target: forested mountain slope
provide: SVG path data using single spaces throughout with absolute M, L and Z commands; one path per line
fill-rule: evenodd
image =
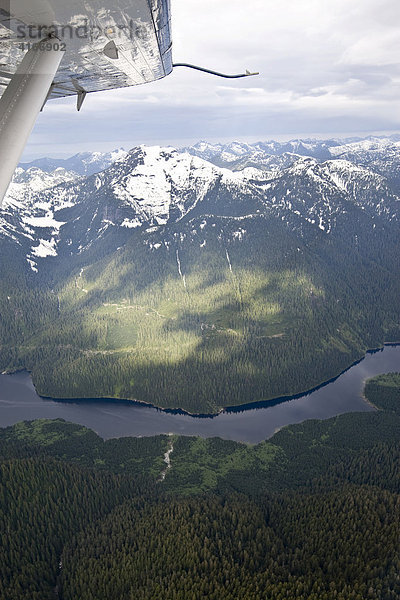
M 52 172 L 48 164 L 20 169 L 0 217 L 0 272 L 3 284 L 0 293 L 0 366 L 1 370 L 29 369 L 40 394 L 57 397 L 115 397 L 141 400 L 163 407 L 180 407 L 194 413 L 213 413 L 225 406 L 242 404 L 307 390 L 339 373 L 368 349 L 399 338 L 399 202 L 397 181 L 382 170 L 382 155 L 391 151 L 393 165 L 400 153 L 397 141 L 377 140 L 365 142 L 292 143 L 290 148 L 267 143 L 259 147 L 232 145 L 229 152 L 252 157 L 252 166 L 243 163 L 239 170 L 218 166 L 214 157 L 192 148 L 187 153 L 169 148 L 136 148 L 100 173 L 87 176 L 58 167 Z M 265 165 L 265 156 L 284 161 L 280 164 Z

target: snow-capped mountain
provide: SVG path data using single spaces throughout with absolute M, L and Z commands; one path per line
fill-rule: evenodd
M 221 166 L 225 166 L 237 170 L 250 166 L 266 170 L 281 169 L 293 163 L 299 155 L 325 160 L 331 158 L 330 148 L 343 143 L 335 140 L 293 140 L 288 142 L 280 142 L 272 141 L 249 144 L 236 141 L 225 145 L 200 142 L 183 150 Z
M 347 160 L 331 160 L 319 163 L 316 159 L 302 157 L 265 184 L 264 189 L 273 209 L 277 213 L 285 211 L 292 217 L 296 215 L 316 225 L 323 231 L 330 233 L 335 226 L 338 218 L 346 219 L 351 211 L 355 219 L 360 210 L 368 214 L 371 220 L 382 217 L 384 221 L 399 220 L 400 199 L 384 177 L 367 168 L 355 165 Z
M 140 147 L 131 151 L 125 161 L 98 176 L 96 184 L 101 193 L 106 189 L 109 196 L 115 198 L 122 206 L 134 211 L 135 216 L 140 222 L 155 225 L 163 225 L 170 221 L 179 221 L 199 204 L 204 202 L 212 195 L 218 195 L 222 190 L 237 198 L 247 194 L 251 172 L 234 173 L 227 169 L 221 169 L 203 160 L 170 148 L 150 147 L 152 148 Z M 123 224 L 129 227 L 128 221 Z
M 207 224 L 220 218 L 218 226 L 232 230 L 233 239 L 240 242 L 247 228 L 246 222 L 276 219 L 302 238 L 307 235 L 346 235 L 350 232 L 379 230 L 383 227 L 399 225 L 399 199 L 394 170 L 384 169 L 385 157 L 391 157 L 391 165 L 400 165 L 400 142 L 376 138 L 362 141 L 339 142 L 333 141 L 295 141 L 283 144 L 269 142 L 250 145 L 237 142 L 229 145 L 213 145 L 202 142 L 186 151 L 159 147 L 137 147 L 128 152 L 118 152 L 102 157 L 108 168 L 84 177 L 78 173 L 84 167 L 67 169 L 58 165 L 51 171 L 50 160 L 46 159 L 42 169 L 37 165 L 18 168 L 0 215 L 0 240 L 14 243 L 24 254 L 27 264 L 35 272 L 45 264 L 48 257 L 76 256 L 107 242 L 111 251 L 127 242 L 132 235 L 142 235 L 144 242 L 156 232 L 162 243 L 173 231 L 184 230 L 188 236 L 188 223 L 193 223 L 194 237 L 199 248 L 205 247 Z M 86 167 L 100 164 L 98 153 L 84 157 Z M 66 162 L 70 167 L 78 161 L 77 155 Z M 232 166 L 227 168 L 216 163 Z
M 28 163 L 23 163 L 19 166 L 25 171 L 29 170 L 32 168 L 37 168 L 44 172 L 51 173 L 55 172 L 59 168 L 84 176 L 89 176 L 93 174 L 104 170 L 114 163 L 125 158 L 128 152 L 122 148 L 109 152 L 85 152 L 79 153 L 67 159 L 41 158 Z
M 357 165 L 368 167 L 398 182 L 400 181 L 400 139 L 398 135 L 394 135 L 387 137 L 377 137 L 373 136 L 363 139 L 358 138 L 319 140 L 293 140 L 286 142 L 267 141 L 250 144 L 235 142 L 228 144 L 213 144 L 205 142 L 200 142 L 183 150 L 218 165 L 235 170 L 241 170 L 247 167 L 252 167 L 267 171 L 278 170 L 288 167 L 295 162 L 300 156 L 313 158 L 320 162 L 332 159 L 345 159 Z
M 42 395 L 58 397 L 124 397 L 199 412 L 199 397 L 205 412 L 216 412 L 222 406 L 293 394 L 334 376 L 366 351 L 399 336 L 399 185 L 389 171 L 384 171 L 385 156 L 391 156 L 393 166 L 400 156 L 396 139 L 325 143 L 308 141 L 288 144 L 232 144 L 228 150 L 221 145 L 213 160 L 203 158 L 211 147 L 198 146 L 196 152 L 157 147 L 137 147 L 102 171 L 86 176 L 58 166 L 51 172 L 33 166 L 18 171 L 0 215 L 0 328 L 2 369 L 29 368 L 42 383 Z M 236 157 L 227 169 L 226 159 Z
M 389 138 L 370 138 L 353 142 L 348 144 L 343 144 L 330 149 L 332 157 L 335 158 L 347 160 L 357 165 L 364 166 L 387 177 L 393 183 L 400 185 L 400 142 L 397 135 Z
M 11 186 L 0 215 L 0 236 L 13 240 L 26 249 L 26 258 L 33 270 L 37 270 L 37 259 L 56 255 L 60 250 L 69 254 L 82 252 L 112 229 L 118 228 L 126 234 L 136 228 L 158 226 L 181 220 L 200 203 L 211 202 L 209 212 L 215 203 L 223 204 L 221 197 L 227 198 L 225 210 L 228 214 L 241 213 L 246 205 L 242 202 L 247 198 L 249 208 L 252 203 L 252 186 L 249 179 L 253 172 L 234 173 L 230 170 L 218 168 L 212 164 L 186 153 L 182 153 L 170 148 L 142 147 L 134 149 L 103 172 L 84 178 L 75 173 L 58 167 L 51 174 L 31 166 L 27 170 L 19 169 Z

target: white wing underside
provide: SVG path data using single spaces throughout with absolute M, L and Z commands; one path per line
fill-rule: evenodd
M 91 92 L 144 84 L 161 78 L 172 72 L 170 20 L 170 0 L 0 0 L 0 96 L 21 62 L 29 43 L 38 42 L 39 36 L 38 25 L 52 28 L 62 44 L 65 44 L 66 51 L 54 81 L 49 98 L 57 98 L 76 94 L 80 91 Z

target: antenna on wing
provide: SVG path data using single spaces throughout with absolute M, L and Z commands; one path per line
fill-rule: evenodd
M 219 77 L 233 79 L 238 78 L 242 78 L 252 76 L 259 75 L 259 72 L 251 72 L 248 70 L 242 74 L 226 74 L 218 72 L 213 70 L 198 66 L 188 63 L 173 63 L 173 67 L 184 67 L 189 68 L 210 74 Z

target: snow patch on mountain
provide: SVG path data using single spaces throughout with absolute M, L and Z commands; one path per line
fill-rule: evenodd
M 127 219 L 124 219 L 124 220 L 121 224 L 122 227 L 133 228 L 141 227 L 142 224 L 140 220 L 136 218 L 135 218 L 131 220 Z
M 23 217 L 21 221 L 35 228 L 50 228 L 58 230 L 61 226 L 65 224 L 65 222 L 58 221 L 54 219 L 54 216 L 50 213 L 45 216 L 41 217 L 34 217 L 36 216 L 28 217 Z
M 36 247 L 32 247 L 32 255 L 37 257 L 44 258 L 48 256 L 57 256 L 56 242 L 54 238 L 50 239 L 51 240 L 41 239 L 39 241 L 39 245 Z

